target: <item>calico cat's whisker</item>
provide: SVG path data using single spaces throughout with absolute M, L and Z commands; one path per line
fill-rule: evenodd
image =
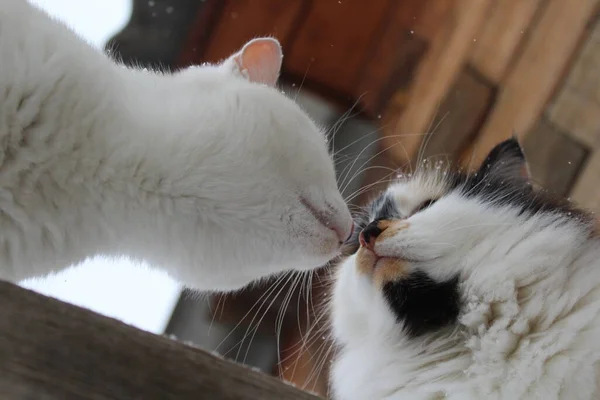
M 351 193 L 347 195 L 344 200 L 349 203 L 357 197 L 364 193 L 373 187 L 378 185 L 389 180 L 393 180 L 393 178 L 397 173 L 397 171 L 389 168 L 385 167 L 372 166 L 364 169 L 364 171 L 372 170 L 372 169 L 376 170 L 380 169 L 392 171 L 376 181 L 369 184 L 363 186 Z
M 517 225 L 514 223 L 480 223 L 478 224 L 466 225 L 455 227 L 451 229 L 444 230 L 440 230 L 440 233 L 446 233 L 456 231 L 462 229 L 464 229 L 476 227 L 482 227 L 486 226 L 493 227 L 513 227 Z
M 425 154 L 427 145 L 428 145 L 432 137 L 443 122 L 449 114 L 448 111 L 437 123 L 433 129 L 431 129 L 434 119 L 431 120 L 428 128 L 425 133 L 425 137 L 420 146 L 419 149 L 416 163 L 417 173 L 423 161 Z

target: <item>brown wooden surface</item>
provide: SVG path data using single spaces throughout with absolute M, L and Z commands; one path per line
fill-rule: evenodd
M 288 0 L 281 2 L 266 0 L 227 0 L 220 18 L 211 36 L 210 42 L 203 57 L 203 61 L 217 61 L 227 57 L 248 41 L 259 36 L 273 36 L 280 40 L 287 57 L 290 34 L 297 19 L 301 13 L 305 0 Z
M 531 130 L 538 119 L 569 64 L 589 20 L 598 2 L 597 0 L 580 0 L 575 2 L 560 0 L 549 0 L 538 23 L 532 29 L 531 35 L 526 42 L 522 53 L 509 73 L 501 89 L 497 104 L 477 140 L 474 158 L 476 162 L 482 160 L 494 145 L 516 132 L 520 135 L 524 135 Z
M 291 399 L 317 399 L 312 395 L 298 390 L 276 379 L 215 357 L 208 353 L 164 337 L 154 335 L 84 309 L 46 297 L 5 282 L 0 282 L 0 382 L 0 398 L 4 400 L 20 399 L 51 400 L 88 399 Z
M 330 90 L 356 98 L 360 75 L 367 61 L 367 56 L 372 53 L 382 28 L 381 23 L 395 0 L 370 0 L 367 6 L 364 2 L 344 0 L 313 1 L 311 8 L 295 36 L 293 45 L 284 58 L 284 69 L 290 73 L 326 87 Z M 288 4 L 283 0 L 280 4 Z
M 571 133 L 576 138 L 589 146 L 600 147 L 600 23 L 596 22 L 574 63 L 563 86 L 548 109 L 548 118 L 560 128 Z
M 432 45 L 419 68 L 408 97 L 406 107 L 399 115 L 386 115 L 386 123 L 389 124 L 385 130 L 386 139 L 385 144 L 389 146 L 396 159 L 405 162 L 414 157 L 417 153 L 423 139 L 423 135 L 429 128 L 438 108 L 446 93 L 462 69 L 469 51 L 484 20 L 488 7 L 492 3 L 488 0 L 457 0 L 445 19 L 443 28 L 437 33 Z M 389 104 L 390 110 L 398 109 L 397 105 Z
M 393 7 L 381 23 L 382 31 L 375 42 L 373 50 L 367 57 L 367 61 L 361 77 L 358 92 L 362 99 L 361 103 L 372 117 L 382 113 L 387 102 L 394 92 L 403 88 L 407 89 L 412 81 L 413 75 L 427 48 L 427 40 L 423 36 L 427 31 L 419 29 L 427 3 L 421 0 L 404 0 L 397 2 L 393 2 Z
M 587 155 L 587 150 L 570 136 L 553 126 L 543 118 L 536 125 L 530 133 L 525 136 L 523 145 L 534 181 L 545 188 L 563 196 L 567 196 L 581 167 L 584 163 Z
M 444 159 L 448 157 L 452 159 L 464 148 L 478 131 L 492 103 L 494 89 L 481 78 L 478 73 L 471 68 L 465 68 L 459 75 L 456 81 L 447 93 L 439 108 L 437 115 L 432 125 L 432 129 L 424 143 L 423 157 L 434 157 L 438 156 Z
M 471 61 L 476 69 L 489 80 L 497 84 L 501 82 L 522 41 L 523 37 L 530 34 L 530 28 L 538 10 L 546 4 L 547 0 L 504 0 L 495 1 L 488 11 L 485 24 L 478 36 L 471 55 Z

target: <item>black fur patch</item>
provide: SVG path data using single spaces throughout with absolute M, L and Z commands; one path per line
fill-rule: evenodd
M 504 178 L 493 174 L 487 174 L 480 172 L 468 175 L 458 172 L 449 175 L 449 181 L 451 189 L 458 190 L 464 196 L 468 198 L 476 198 L 491 205 L 502 206 L 511 206 L 518 210 L 520 215 L 533 215 L 539 213 L 549 213 L 560 214 L 571 219 L 587 220 L 591 217 L 585 212 L 579 209 L 569 201 L 563 198 L 555 196 L 542 189 L 534 189 L 529 181 L 517 179 Z
M 412 272 L 408 277 L 395 282 L 389 282 L 384 285 L 383 292 L 387 301 L 395 315 L 398 322 L 403 324 L 403 328 L 408 336 L 415 337 L 438 330 L 456 322 L 460 312 L 461 304 L 457 277 L 444 282 L 436 282 L 425 273 L 420 271 Z
M 576 208 L 572 203 L 563 198 L 554 195 L 542 189 L 534 189 L 528 175 L 527 165 L 523 151 L 517 139 L 513 137 L 500 143 L 493 148 L 477 172 L 472 174 L 466 174 L 458 172 L 450 174 L 449 181 L 452 189 L 459 190 L 465 197 L 478 198 L 482 201 L 494 205 L 508 205 L 517 209 L 520 215 L 524 214 L 531 215 L 539 213 L 549 213 L 560 214 L 570 219 L 589 220 L 589 215 L 585 212 Z

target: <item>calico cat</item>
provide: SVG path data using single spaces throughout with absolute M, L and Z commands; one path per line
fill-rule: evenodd
M 146 261 L 165 270 L 188 286 L 199 289 L 226 290 L 238 288 L 257 278 L 284 270 L 316 268 L 336 256 L 352 229 L 352 218 L 339 192 L 324 134 L 295 103 L 275 88 L 282 61 L 281 47 L 274 38 L 255 39 L 220 64 L 191 67 L 172 74 L 123 67 L 87 44 L 66 27 L 24 0 L 0 0 L 0 279 L 15 281 L 56 271 L 95 255 L 125 255 Z
M 343 262 L 337 273 L 331 304 L 333 335 L 339 347 L 331 374 L 334 399 L 461 399 L 600 399 L 600 241 L 593 216 L 575 207 L 566 200 L 557 200 L 532 185 L 524 155 L 517 140 L 513 138 L 496 146 L 477 172 L 470 174 L 436 168 L 422 169 L 411 177 L 402 177 L 369 206 L 350 243 L 358 250 Z

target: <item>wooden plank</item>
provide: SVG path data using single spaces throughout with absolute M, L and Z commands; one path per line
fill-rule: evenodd
M 366 7 L 365 2 L 344 0 L 329 0 L 325 1 L 314 1 L 306 18 L 295 36 L 293 45 L 284 58 L 284 67 L 288 73 L 305 78 L 313 84 L 318 84 L 343 95 L 355 99 L 361 73 L 366 62 L 372 62 L 369 57 L 372 53 L 372 49 L 379 38 L 380 31 L 388 11 L 396 0 L 371 0 Z M 282 6 L 287 8 L 287 1 L 281 1 Z
M 420 24 L 422 13 L 432 1 L 414 0 L 407 0 L 400 2 L 394 2 L 389 19 L 383 24 L 383 32 L 374 45 L 374 50 L 369 58 L 377 62 L 367 62 L 360 81 L 357 94 L 361 96 L 361 103 L 372 117 L 382 113 L 382 107 L 396 90 L 400 89 L 404 83 L 408 84 L 412 79 L 413 74 L 427 47 L 427 41 L 423 39 L 423 30 L 415 31 Z M 451 4 L 448 0 L 443 4 Z M 433 1 L 435 4 L 441 1 Z
M 508 75 L 500 93 L 496 106 L 478 138 L 474 155 L 475 164 L 481 162 L 494 145 L 516 132 L 521 135 L 528 133 L 540 116 L 570 61 L 588 21 L 599 0 L 580 0 L 576 2 L 560 0 L 550 0 L 526 43 L 521 55 Z
M 216 357 L 208 353 L 164 337 L 154 335 L 84 309 L 46 297 L 5 282 L 0 282 L 0 397 L 4 400 L 36 399 L 45 400 L 86 399 L 110 400 L 121 399 L 252 399 L 318 399 L 311 394 L 297 390 L 279 380 Z
M 571 199 L 581 207 L 588 209 L 600 215 L 600 186 L 599 182 L 600 172 L 600 152 L 596 151 L 590 158 L 586 164 L 583 171 L 577 180 L 571 194 Z
M 587 156 L 587 149 L 567 135 L 546 121 L 542 119 L 524 139 L 523 145 L 534 181 L 541 186 L 561 196 L 567 196 Z
M 567 131 L 581 141 L 592 147 L 600 147 L 600 22 L 596 23 L 582 48 L 565 82 L 547 111 L 548 117 L 551 121 L 563 130 Z
M 393 97 L 386 111 L 384 123 L 385 144 L 394 155 L 398 162 L 405 163 L 416 154 L 422 142 L 423 134 L 429 127 L 438 107 L 463 66 L 483 21 L 491 1 L 487 0 L 457 0 L 444 22 L 444 26 L 436 36 L 431 47 L 420 66 L 413 84 L 408 95 L 401 92 Z
M 114 35 L 105 46 L 105 50 L 124 64 L 135 67 L 145 66 L 144 67 L 163 70 L 174 66 L 189 34 L 197 20 L 197 15 L 210 15 L 215 0 L 208 0 L 201 2 L 194 0 L 178 0 L 175 7 L 170 7 L 172 2 L 140 0 L 131 0 L 132 10 L 129 20 L 122 30 Z
M 385 190 L 396 177 L 395 171 L 399 172 L 403 169 L 408 168 L 408 164 L 403 165 L 398 164 L 384 145 L 379 141 L 376 152 L 372 157 L 371 162 L 366 166 L 361 185 L 361 190 L 356 198 L 351 202 L 356 205 L 363 205 L 375 199 L 379 194 Z
M 303 12 L 304 0 L 288 0 L 282 2 L 267 0 L 228 0 L 225 4 L 215 29 L 211 32 L 210 41 L 204 54 L 199 54 L 200 58 L 194 61 L 197 63 L 202 62 L 215 62 L 223 59 L 239 49 L 248 41 L 259 36 L 272 36 L 278 39 L 284 48 L 284 54 L 288 53 L 287 47 L 294 27 Z
M 532 25 L 532 21 L 541 7 L 545 5 L 546 0 L 503 0 L 494 2 L 490 9 L 485 25 L 478 36 L 470 58 L 471 62 L 479 72 L 492 82 L 497 84 L 502 81 L 516 51 Z
M 202 63 L 204 55 L 210 39 L 211 33 L 216 25 L 219 21 L 225 4 L 222 0 L 204 0 L 199 11 L 193 15 L 193 23 L 189 28 L 187 36 L 180 45 L 180 54 L 178 55 L 176 65 L 181 68 L 186 67 L 190 65 Z
M 443 160 L 447 158 L 454 160 L 466 145 L 468 140 L 477 132 L 491 106 L 495 89 L 483 81 L 472 68 L 468 67 L 461 72 L 453 86 L 447 93 L 440 107 L 433 124 L 433 128 L 425 140 L 422 155 L 426 158 L 441 156 Z

